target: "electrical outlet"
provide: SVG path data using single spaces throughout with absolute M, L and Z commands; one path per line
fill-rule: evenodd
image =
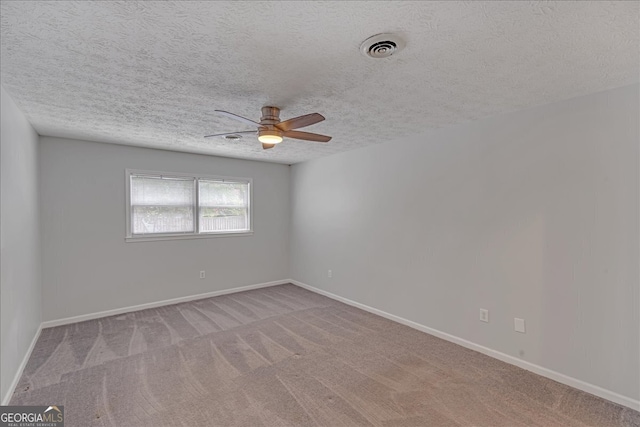
M 486 309 L 480 309 L 480 321 L 487 322 L 488 324 L 489 320 L 489 311 Z
M 515 331 L 523 333 L 525 333 L 525 320 L 523 319 L 518 318 L 514 318 L 514 327 Z
M 200 271 L 200 279 L 204 279 L 205 277 L 205 271 L 203 270 L 204 271 Z
M 327 276 L 328 278 L 332 278 L 332 270 L 328 270 Z

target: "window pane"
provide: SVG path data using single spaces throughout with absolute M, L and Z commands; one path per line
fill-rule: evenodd
M 238 231 L 246 231 L 250 229 L 249 220 L 249 184 L 245 182 L 232 182 L 212 181 L 200 179 L 199 182 L 199 201 L 200 205 L 199 214 L 199 220 L 200 232 L 204 233 L 211 232 Z
M 169 178 L 131 175 L 131 221 L 133 234 L 183 233 L 194 232 L 194 178 Z

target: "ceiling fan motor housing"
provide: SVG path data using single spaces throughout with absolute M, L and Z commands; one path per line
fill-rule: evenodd
M 263 148 L 268 148 L 264 146 L 265 143 L 271 146 L 282 141 L 283 132 L 274 125 L 280 123 L 279 113 L 280 111 L 278 107 L 266 106 L 261 108 L 262 114 L 260 122 L 261 127 L 259 128 L 258 135 L 258 139 L 263 143 Z
M 266 128 L 261 128 L 258 132 L 259 138 L 266 137 L 278 137 L 281 139 L 283 135 L 283 132 L 276 128 L 272 129 Z
M 279 113 L 280 113 L 280 109 L 276 107 L 266 106 L 261 108 L 262 114 L 260 124 L 265 125 L 274 125 L 280 122 Z

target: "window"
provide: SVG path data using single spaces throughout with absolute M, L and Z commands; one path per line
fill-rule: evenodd
M 207 237 L 218 235 L 241 234 L 250 234 L 252 230 L 250 205 L 251 197 L 251 179 L 237 178 L 126 170 L 127 188 L 127 240 L 173 239 L 178 238 Z

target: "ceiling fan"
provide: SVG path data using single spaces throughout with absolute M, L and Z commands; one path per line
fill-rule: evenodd
M 206 135 L 205 138 L 220 136 L 226 136 L 250 133 L 257 133 L 258 139 L 262 144 L 263 149 L 270 149 L 282 141 L 284 137 L 317 142 L 327 142 L 331 140 L 331 137 L 313 133 L 298 131 L 294 130 L 321 122 L 326 119 L 321 114 L 313 113 L 297 117 L 284 121 L 280 121 L 279 115 L 280 109 L 276 107 L 266 106 L 262 108 L 262 116 L 259 123 L 254 121 L 232 113 L 220 110 L 214 110 L 218 114 L 244 123 L 251 126 L 256 126 L 258 130 L 243 131 L 209 135 Z

